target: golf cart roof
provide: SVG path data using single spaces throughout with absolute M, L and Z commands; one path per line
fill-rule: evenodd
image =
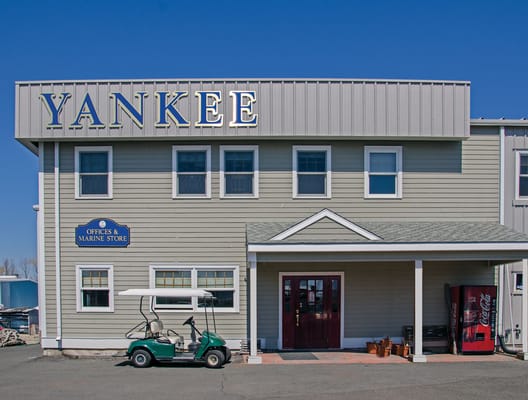
M 177 298 L 200 297 L 213 297 L 212 293 L 202 289 L 171 288 L 144 289 L 137 288 L 139 289 L 130 289 L 123 291 L 119 292 L 119 295 L 126 296 L 149 296 L 170 297 Z

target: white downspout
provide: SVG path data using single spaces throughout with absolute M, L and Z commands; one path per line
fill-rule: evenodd
M 56 286 L 55 288 L 56 292 L 56 334 L 57 348 L 62 350 L 62 315 L 61 292 L 61 277 L 60 234 L 60 153 L 59 155 L 60 149 L 59 142 L 54 142 L 54 172 L 55 204 L 55 264 Z
M 523 259 L 523 277 L 522 300 L 522 305 L 521 310 L 522 314 L 521 329 L 522 352 L 518 353 L 518 358 L 523 360 L 528 361 L 528 286 L 527 282 L 528 272 L 528 259 Z

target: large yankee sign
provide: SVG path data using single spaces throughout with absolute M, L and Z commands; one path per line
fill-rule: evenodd
M 92 128 L 121 128 L 123 118 L 130 118 L 137 127 L 144 129 L 144 111 L 149 100 L 154 103 L 155 115 L 154 128 L 165 128 L 174 125 L 178 127 L 189 127 L 193 123 L 195 127 L 223 127 L 225 120 L 224 115 L 220 110 L 220 105 L 224 99 L 222 91 L 195 91 L 195 104 L 198 116 L 194 122 L 179 107 L 182 100 L 190 96 L 188 91 L 155 91 L 153 99 L 149 99 L 149 94 L 145 91 L 135 91 L 132 98 L 128 98 L 120 92 L 109 92 L 108 97 L 108 102 L 98 102 L 99 106 L 110 110 L 110 118 L 106 122 L 102 117 L 97 104 L 89 93 L 85 94 L 80 103 L 76 105 L 71 101 L 72 93 L 64 92 L 41 93 L 39 97 L 48 112 L 49 116 L 46 127 L 51 129 L 60 128 L 76 129 L 85 127 Z M 231 118 L 228 123 L 228 127 L 248 127 L 257 126 L 258 116 L 254 111 L 254 104 L 256 100 L 256 92 L 245 90 L 230 90 L 228 95 L 231 103 Z M 71 120 L 65 121 L 63 116 L 68 107 L 74 107 Z

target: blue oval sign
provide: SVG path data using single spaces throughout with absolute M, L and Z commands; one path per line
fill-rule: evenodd
M 75 230 L 75 236 L 76 244 L 80 247 L 127 247 L 130 242 L 130 229 L 125 225 L 120 225 L 111 219 L 98 218 L 92 220 L 85 225 L 79 225 Z

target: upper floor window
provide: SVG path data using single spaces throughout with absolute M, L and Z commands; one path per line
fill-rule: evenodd
M 182 197 L 189 198 L 210 198 L 211 194 L 211 153 L 210 146 L 173 146 L 173 197 L 178 198 Z
M 365 198 L 402 198 L 402 148 L 399 146 L 366 146 L 364 154 L 364 164 Z
M 258 146 L 220 146 L 220 175 L 221 197 L 248 197 L 257 198 L 259 193 Z
M 112 146 L 100 146 L 84 147 L 75 147 L 75 192 L 76 198 L 112 198 L 112 170 L 113 166 L 112 155 Z
M 331 146 L 293 146 L 293 197 L 304 197 L 331 198 Z
M 87 311 L 94 312 L 113 312 L 114 308 L 113 293 L 113 267 L 110 265 L 79 265 L 76 267 L 77 297 L 77 312 Z
M 528 199 L 528 151 L 518 151 L 516 155 L 516 199 Z

